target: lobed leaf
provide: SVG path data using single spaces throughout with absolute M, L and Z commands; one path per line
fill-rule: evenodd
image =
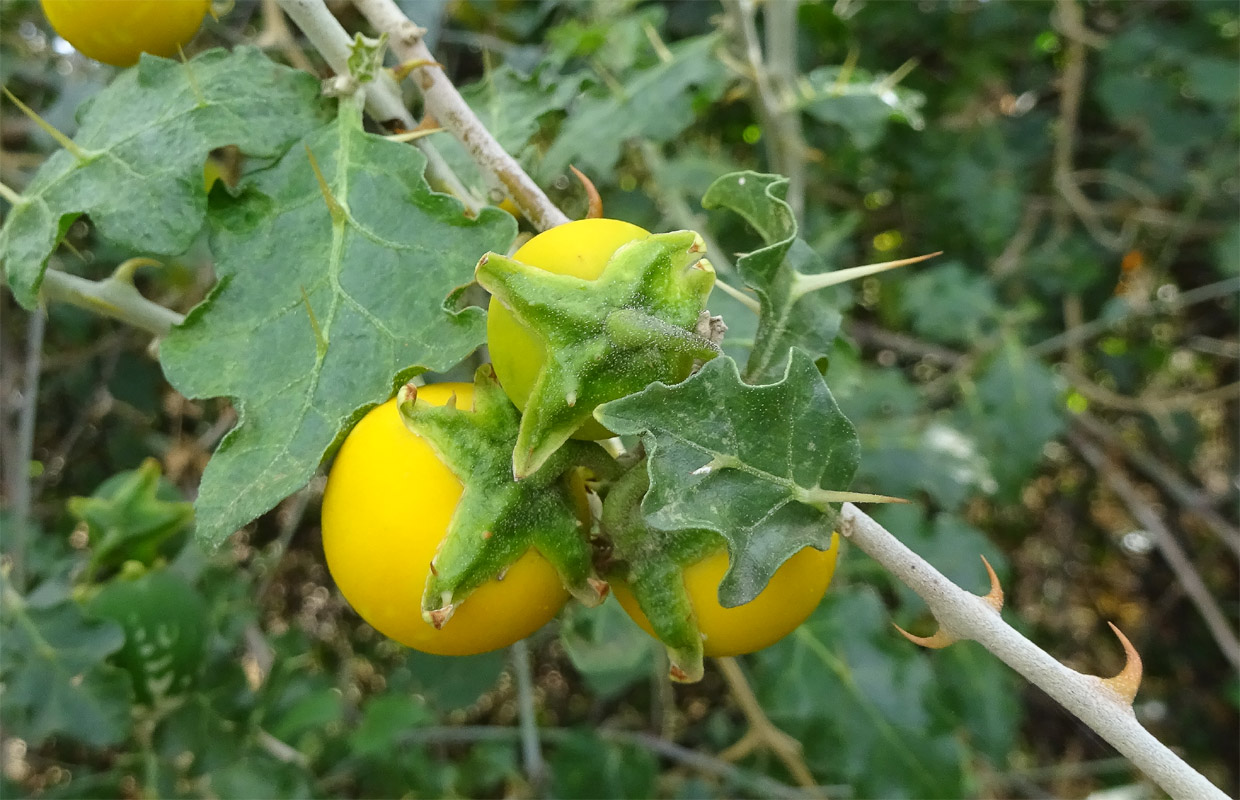
M 74 140 L 82 157 L 61 149 L 45 161 L 0 230 L 0 260 L 15 298 L 25 307 L 33 309 L 48 259 L 73 221 L 81 214 L 89 214 L 100 235 L 126 250 L 169 255 L 184 252 L 201 229 L 207 205 L 202 172 L 209 151 L 232 144 L 248 155 L 263 158 L 277 157 L 293 142 L 327 120 L 327 106 L 319 98 L 319 86 L 312 76 L 274 63 L 256 48 L 242 47 L 232 51 L 210 50 L 185 63 L 147 55 L 79 109 L 80 127 Z
M 423 178 L 425 159 L 416 149 L 363 132 L 358 108 L 343 102 L 339 119 L 306 138 L 272 169 L 258 176 L 250 192 L 211 209 L 212 244 L 219 282 L 215 289 L 161 345 L 161 360 L 170 382 L 188 398 L 233 396 L 239 408 L 239 422 L 220 445 L 205 470 L 196 504 L 199 538 L 213 546 L 305 484 L 329 450 L 365 409 L 390 397 L 395 386 L 419 371 L 449 369 L 485 339 L 484 313 L 479 309 L 452 310 L 443 299 L 471 280 L 473 266 L 481 252 L 506 249 L 515 235 L 515 220 L 497 209 L 485 209 L 477 219 L 466 218 L 458 201 L 432 192 Z M 330 206 L 316 178 L 316 162 L 331 197 Z
M 608 175 L 620 156 L 623 145 L 629 140 L 640 138 L 657 142 L 671 141 L 692 124 L 694 117 L 690 88 L 707 85 L 716 94 L 720 93 L 727 71 L 714 51 L 720 44 L 719 36 L 712 34 L 671 45 L 671 59 L 635 72 L 616 89 L 604 87 L 595 92 L 581 94 L 573 105 L 555 140 L 543 155 L 535 177 L 545 181 L 563 174 L 570 163 L 592 176 Z
M 709 529 L 725 537 L 731 562 L 718 591 L 722 604 L 731 607 L 753 600 L 784 561 L 806 546 L 828 549 L 837 510 L 826 500 L 826 492 L 846 490 L 858 465 L 859 447 L 854 427 L 841 412 L 810 357 L 802 351 L 794 350 L 782 382 L 754 387 L 742 382 L 735 362 L 723 355 L 708 363 L 695 376 L 673 387 L 656 382 L 640 393 L 602 405 L 594 416 L 618 434 L 641 434 L 649 456 L 650 488 L 641 506 L 649 526 L 666 531 Z
M 104 747 L 124 742 L 129 729 L 132 694 L 131 680 L 124 672 L 106 663 L 106 659 L 126 643 L 122 627 L 114 622 L 97 622 L 87 619 L 77 604 L 69 599 L 43 609 L 24 605 L 22 600 L 6 597 L 3 629 L 4 657 L 0 662 L 0 676 L 4 684 L 4 719 L 7 728 L 36 747 L 52 735 L 65 734 L 91 746 Z M 6 585 L 1 591 L 12 593 Z
M 711 185 L 702 199 L 704 208 L 726 208 L 742 216 L 757 232 L 766 246 L 737 258 L 736 267 L 743 280 L 757 295 L 761 304 L 761 314 L 755 339 L 744 373 L 746 380 L 756 382 L 778 378 L 786 366 L 790 347 L 801 347 L 817 362 L 826 357 L 839 330 L 842 315 L 827 300 L 823 293 L 807 289 L 801 280 L 805 276 L 827 271 L 822 259 L 798 236 L 798 227 L 792 210 L 785 201 L 788 179 L 781 176 L 745 171 L 722 176 Z

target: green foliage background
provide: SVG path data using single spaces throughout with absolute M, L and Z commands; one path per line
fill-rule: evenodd
M 1146 659 L 1137 717 L 1234 795 L 1240 682 L 1151 538 L 1080 451 L 1097 439 L 1171 527 L 1234 631 L 1238 564 L 1202 508 L 1236 526 L 1236 423 L 1237 337 L 1240 260 L 1237 49 L 1240 15 L 1232 2 L 1082 4 L 1083 35 L 1065 15 L 1070 3 L 841 2 L 800 5 L 787 102 L 804 136 L 802 226 L 787 263 L 808 273 L 944 250 L 940 259 L 812 295 L 796 323 L 862 440 L 857 489 L 915 499 L 874 515 L 961 586 L 983 589 L 982 553 L 1005 580 L 1011 619 L 1056 656 L 1087 673 L 1117 672 L 1121 659 L 1104 621 L 1123 627 Z M 207 457 L 238 418 L 227 400 L 182 397 L 237 392 L 249 374 L 294 367 L 228 342 L 175 336 L 164 363 L 198 363 L 197 371 L 160 370 L 143 335 L 70 306 L 49 304 L 31 454 L 17 448 L 31 318 L 3 294 L 4 563 L 11 568 L 23 484 L 34 494 L 22 587 L 4 579 L 0 711 L 4 796 L 75 797 L 698 797 L 765 796 L 793 779 L 775 756 L 759 750 L 730 767 L 715 757 L 745 734 L 746 720 L 715 666 L 698 685 L 669 688 L 660 652 L 614 605 L 571 609 L 530 641 L 548 777 L 532 783 L 520 760 L 514 680 L 503 652 L 452 661 L 409 652 L 375 634 L 344 605 L 323 565 L 317 522 L 318 481 L 245 527 L 211 556 L 190 542 L 186 501 L 201 491 L 226 500 L 233 484 L 202 483 Z M 601 189 L 607 213 L 659 231 L 697 227 L 719 244 L 710 254 L 724 281 L 765 269 L 762 247 L 783 240 L 702 198 L 718 176 L 739 170 L 787 171 L 722 7 L 712 2 L 654 3 L 405 2 L 478 114 L 572 217 L 585 211 L 566 165 L 583 168 Z M 806 764 L 831 797 L 1079 796 L 1144 780 L 1103 743 L 974 644 L 928 654 L 895 636 L 889 622 L 927 633 L 925 606 L 858 552 L 847 552 L 827 600 L 796 634 L 741 663 L 767 716 L 802 743 Z M 132 255 L 161 254 L 169 265 L 139 281 L 146 296 L 187 312 L 239 264 L 261 259 L 291 297 L 269 296 L 270 308 L 235 309 L 239 324 L 268 319 L 302 294 L 320 319 L 343 297 L 304 278 L 332 268 L 228 247 L 228 236 L 252 223 L 263 198 L 214 188 L 204 208 L 187 187 L 206 148 L 235 142 L 252 155 L 242 166 L 279 198 L 314 194 L 308 161 L 269 161 L 320 122 L 320 108 L 294 101 L 251 140 L 221 138 L 211 117 L 166 158 L 182 167 L 174 203 L 139 182 L 122 193 L 56 197 L 55 215 L 78 213 L 49 267 L 100 279 Z M 31 1 L 0 5 L 0 81 L 62 131 L 89 136 L 89 116 L 74 117 L 116 74 L 62 48 Z M 337 374 L 381 399 L 394 370 L 445 369 L 480 339 L 479 314 L 429 304 L 406 324 L 450 326 L 457 335 L 417 349 L 325 366 L 307 333 L 302 354 L 312 375 Z M 164 579 L 146 588 L 152 607 L 179 607 L 159 670 L 124 671 L 142 623 L 108 617 L 96 594 L 120 582 L 126 560 L 155 565 Z M 0 180 L 22 192 L 57 145 L 5 102 Z M 401 159 L 385 191 L 415 195 L 423 228 L 446 214 L 420 182 L 420 158 L 407 148 L 397 157 L 358 151 L 357 173 Z M 257 3 L 240 2 L 186 51 L 255 42 L 262 22 Z M 730 323 L 725 348 L 743 363 L 756 321 L 741 304 L 716 291 L 709 306 Z M 23 302 L 36 283 L 42 257 L 5 239 L 7 276 Z M 146 218 L 212 219 L 195 241 L 141 239 Z M 512 222 L 489 210 L 455 243 L 502 250 Z M 393 219 L 380 179 L 355 213 L 397 235 L 413 218 Z M 307 432 L 292 471 L 305 478 L 338 433 L 328 423 Z M 221 539 L 301 484 L 297 477 L 271 489 L 211 538 Z M 464 179 L 480 181 L 463 150 L 442 133 L 434 140 Z M 703 768 L 651 745 L 651 738 L 709 759 Z M 1075 84 L 1073 36 L 1088 36 Z M 350 31 L 366 28 L 346 5 L 340 17 Z M 286 91 L 313 94 L 313 81 L 292 79 Z M 1191 486 L 1189 496 L 1167 489 L 1166 474 Z M 1075 340 L 1061 334 L 1085 323 L 1091 335 Z M 330 422 L 347 422 L 352 395 Z M 302 236 L 307 254 L 328 245 Z

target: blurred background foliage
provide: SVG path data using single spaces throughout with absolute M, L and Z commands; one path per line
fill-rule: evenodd
M 743 168 L 788 173 L 804 236 L 834 269 L 943 250 L 941 258 L 836 291 L 833 302 L 846 316 L 826 377 L 864 443 L 857 489 L 911 497 L 916 505 L 881 509 L 875 516 L 953 580 L 981 592 L 983 553 L 1005 581 L 1010 619 L 1050 652 L 1085 673 L 1114 674 L 1123 659 L 1104 622 L 1119 624 L 1143 654 L 1147 673 L 1135 709 L 1140 720 L 1232 795 L 1238 791 L 1237 423 L 1240 151 L 1239 12 L 1234 2 L 824 2 L 748 4 L 406 0 L 403 5 L 482 118 L 572 217 L 585 213 L 585 198 L 565 172 L 574 163 L 600 187 L 607 213 L 658 230 L 694 227 L 710 235 L 720 276 L 755 239 L 734 216 L 701 210 L 700 197 L 717 175 Z M 573 608 L 529 641 L 545 769 L 530 771 L 520 752 L 517 677 L 505 652 L 449 661 L 408 651 L 378 636 L 344 605 L 322 563 L 315 482 L 209 556 L 193 545 L 187 504 L 210 451 L 236 419 L 226 402 L 189 403 L 168 387 L 141 334 L 69 306 L 49 306 L 46 333 L 4 293 L 0 338 L 5 533 L 28 517 L 36 530 L 23 554 L 27 592 L 3 583 L 2 794 L 6 797 L 801 797 L 799 765 L 828 797 L 943 797 L 1156 796 L 1143 777 L 1082 725 L 974 644 L 922 652 L 893 634 L 890 621 L 924 634 L 934 626 L 921 602 L 859 553 L 849 552 L 823 606 L 790 638 L 738 664 L 764 716 L 802 744 L 800 756 L 773 750 L 742 688 L 715 664 L 700 685 L 671 687 L 660 652 L 611 602 L 595 611 Z M 0 82 L 69 134 L 75 109 L 113 76 L 57 39 L 30 0 L 6 0 L 0 10 Z M 317 55 L 279 33 L 259 3 L 238 0 L 190 49 L 259 41 L 276 58 L 323 69 Z M 201 244 L 143 282 L 145 294 L 184 312 L 211 286 L 210 255 Z M 0 180 L 20 190 L 55 143 L 4 103 Z M 56 267 L 100 278 L 125 259 L 77 221 Z M 742 347 L 754 324 L 742 305 L 717 292 L 710 307 L 730 322 L 730 347 Z M 435 139 L 460 174 L 488 192 L 456 143 Z M 348 29 L 366 28 L 348 3 L 332 4 Z

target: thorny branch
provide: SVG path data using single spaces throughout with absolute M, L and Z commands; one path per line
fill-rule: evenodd
M 566 215 L 553 204 L 537 184 L 503 148 L 481 122 L 434 59 L 422 38 L 424 31 L 407 18 L 393 0 L 354 0 L 354 4 L 376 29 L 389 35 L 392 49 L 403 63 L 415 65 L 409 73 L 422 93 L 427 110 L 440 125 L 456 136 L 480 168 L 504 187 L 523 214 L 538 230 L 545 230 L 569 221 Z
M 1120 686 L 1067 668 L 1005 622 L 986 600 L 962 590 L 852 503 L 843 505 L 838 531 L 926 601 L 942 629 L 958 639 L 972 639 L 980 644 L 1050 696 L 1094 730 L 1173 797 L 1194 800 L 1227 796 L 1141 726 L 1131 709 L 1131 697 L 1120 694 Z
M 1132 713 L 1131 698 L 1137 689 L 1132 667 L 1140 662 L 1129 644 L 1129 667 L 1115 679 L 1105 680 L 1077 673 L 1063 665 L 1003 621 L 987 601 L 962 590 L 900 542 L 896 537 L 853 505 L 844 504 L 839 523 L 839 531 L 925 600 L 944 631 L 956 638 L 973 639 L 1047 693 L 1092 728 L 1175 798 L 1222 798 L 1226 796 L 1143 728 Z M 404 61 L 423 64 L 412 70 L 431 114 L 459 138 L 482 168 L 489 171 L 509 190 L 520 209 L 541 230 L 568 221 L 481 124 L 434 61 L 421 38 L 421 29 L 408 20 L 391 0 L 353 0 L 374 26 L 390 34 L 396 52 Z M 159 334 L 180 320 L 180 315 L 144 299 L 136 292 L 120 301 L 104 293 L 107 281 L 95 283 L 50 270 L 44 284 L 46 294 L 101 311 L 100 301 L 112 308 L 103 312 Z M 321 0 L 278 0 L 315 46 L 329 52 L 341 42 L 328 21 L 335 22 Z M 1041 356 L 1102 330 L 1101 325 L 1067 333 L 1041 344 Z M 1056 173 L 1060 191 L 1076 183 L 1059 162 Z M 1060 0 L 1060 12 L 1071 14 L 1072 0 Z M 1071 138 L 1066 136 L 1059 153 L 1071 154 Z M 401 104 L 401 111 L 385 119 L 409 117 Z M 1069 35 L 1070 42 L 1083 44 L 1086 37 Z M 668 746 L 656 750 L 672 758 Z

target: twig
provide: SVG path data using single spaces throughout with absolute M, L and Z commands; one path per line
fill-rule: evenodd
M 973 639 L 1049 695 L 1094 730 L 1173 797 L 1188 800 L 1222 799 L 1227 796 L 1142 727 L 1131 710 L 1131 705 L 1100 679 L 1068 669 L 1003 620 L 984 599 L 962 590 L 853 504 L 847 503 L 842 507 L 838 530 L 924 600 L 942 627 L 961 639 Z
M 262 18 L 262 27 L 255 42 L 258 47 L 266 49 L 278 49 L 293 67 L 314 74 L 314 69 L 312 64 L 295 42 L 290 29 L 276 0 L 262 0 L 261 12 Z
M 266 753 L 282 763 L 291 764 L 304 768 L 309 767 L 309 758 L 298 750 L 262 729 L 258 729 L 256 738 L 259 745 Z
M 354 0 L 354 4 L 375 28 L 389 35 L 392 49 L 403 63 L 418 64 L 410 73 L 422 93 L 427 111 L 459 140 L 479 167 L 506 189 L 521 212 L 538 230 L 545 230 L 570 221 L 550 200 L 542 190 L 524 171 L 512 156 L 508 154 L 481 122 L 437 63 L 422 38 L 423 30 L 409 20 L 392 0 Z
M 1178 541 L 1138 490 L 1106 457 L 1093 443 L 1078 434 L 1070 433 L 1068 439 L 1126 507 L 1132 516 L 1152 538 L 1191 601 L 1200 613 L 1217 645 L 1234 669 L 1240 671 L 1240 643 L 1231 624 L 1224 615 L 1207 588 L 1201 576 Z
M 1085 77 L 1086 43 L 1078 36 L 1068 36 L 1061 80 L 1059 115 L 1056 129 L 1053 156 L 1053 183 L 1066 207 L 1056 203 L 1055 214 L 1057 226 L 1062 232 L 1066 223 L 1066 211 L 1070 209 L 1099 244 L 1111 250 L 1122 250 L 1132 239 L 1132 230 L 1126 230 L 1119 235 L 1113 234 L 1102 225 L 1098 211 L 1080 189 L 1073 168 L 1072 159 Z M 1060 21 L 1074 20 L 1079 24 L 1081 13 L 1074 0 L 1057 0 L 1054 15 Z
M 892 350 L 911 357 L 933 361 L 946 366 L 954 366 L 966 359 L 962 353 L 900 333 L 896 332 L 865 322 L 850 321 L 845 323 L 844 328 L 847 334 L 860 342 L 879 348 Z
M 12 484 L 9 491 L 15 520 L 14 530 L 10 534 L 9 555 L 11 559 L 11 580 L 16 593 L 24 593 L 26 585 L 26 546 L 29 541 L 31 528 L 32 484 L 30 476 L 30 464 L 33 457 L 34 434 L 39 386 L 40 370 L 46 321 L 46 316 L 41 309 L 37 309 L 28 317 L 27 336 L 21 404 L 17 428 L 17 463 L 9 465 L 7 475 Z
M 728 657 L 715 660 L 748 722 L 748 729 L 741 739 L 732 745 L 719 756 L 725 760 L 736 760 L 744 757 L 757 749 L 766 749 L 772 752 L 785 766 L 798 783 L 816 797 L 823 797 L 811 772 L 803 757 L 803 748 L 801 742 L 778 728 L 770 721 L 756 697 L 736 659 Z
M 144 298 L 131 283 L 115 278 L 109 278 L 102 281 L 93 281 L 54 269 L 46 269 L 41 287 L 41 293 L 44 298 L 68 303 L 96 313 L 111 317 L 159 336 L 164 336 L 184 319 L 183 315 Z
M 1114 318 L 1092 320 L 1078 327 L 1072 328 L 1029 347 L 1028 352 L 1035 357 L 1048 356 L 1076 343 L 1085 341 L 1110 329 L 1128 318 L 1179 311 L 1193 305 L 1240 292 L 1240 277 L 1230 278 L 1180 293 L 1177 297 L 1166 301 L 1157 301 L 1141 308 L 1129 306 L 1125 313 Z
M 739 35 L 749 71 L 757 96 L 759 117 L 765 131 L 766 151 L 772 171 L 786 175 L 789 179 L 787 200 L 798 220 L 803 217 L 805 172 L 804 163 L 805 146 L 800 130 L 799 111 L 790 103 L 787 112 L 771 74 L 764 63 L 755 21 L 756 7 L 754 0 L 726 0 L 725 5 Z M 771 5 L 791 7 L 792 39 L 783 44 L 795 54 L 795 17 L 797 0 L 789 0 Z M 782 29 L 776 36 L 783 36 L 788 32 Z M 772 8 L 768 5 L 768 17 Z
M 257 600 L 260 604 L 274 582 L 281 562 L 293 537 L 296 533 L 311 501 L 322 494 L 325 484 L 325 479 L 317 474 L 303 489 L 296 493 L 283 511 L 283 518 L 280 523 L 280 530 L 277 538 L 268 549 L 264 559 L 267 570 L 255 594 Z
M 290 17 L 337 75 L 347 75 L 353 40 L 332 14 L 322 0 L 277 0 L 280 6 Z M 394 120 L 406 131 L 417 127 L 413 117 L 404 104 L 397 84 L 388 73 L 381 73 L 375 82 L 367 86 L 365 94 L 367 112 L 381 124 Z M 475 214 L 485 203 L 464 185 L 431 141 L 419 139 L 413 143 L 427 158 L 427 178 L 434 184 L 461 200 L 469 213 Z
M 1066 362 L 1062 367 L 1062 372 L 1076 390 L 1091 401 L 1117 410 L 1155 414 L 1165 414 L 1173 411 L 1189 409 L 1217 401 L 1240 398 L 1240 382 L 1197 392 L 1154 397 L 1142 396 L 1133 397 L 1119 394 L 1092 381 L 1078 369 Z
M 646 733 L 598 727 L 592 732 L 602 741 L 623 746 L 638 747 L 702 773 L 747 789 L 757 797 L 785 800 L 802 800 L 808 796 L 804 792 L 788 786 L 766 776 L 748 771 L 711 756 Z M 519 741 L 521 734 L 517 729 L 494 726 L 462 726 L 458 727 L 425 727 L 412 729 L 402 735 L 402 741 L 414 744 L 467 744 L 482 741 Z M 564 742 L 582 734 L 577 730 L 544 727 L 537 730 L 540 740 L 552 743 Z M 849 787 L 827 787 L 844 791 Z
M 512 645 L 510 651 L 516 685 L 519 725 L 523 763 L 526 775 L 535 797 L 542 797 L 545 792 L 547 773 L 540 746 L 534 699 L 534 693 L 531 669 L 531 654 L 527 643 L 523 638 Z
M 778 123 L 774 133 L 780 137 L 781 173 L 789 178 L 788 201 L 798 221 L 803 220 L 804 215 L 806 184 L 806 155 L 808 148 L 804 138 L 800 110 L 796 106 L 796 87 L 798 75 L 797 54 L 797 17 L 800 0 L 786 0 L 782 2 L 769 2 L 764 5 L 765 39 L 765 50 L 769 63 L 769 80 L 776 94 Z
M 1196 516 L 1240 558 L 1240 530 L 1218 514 L 1210 497 L 1186 481 L 1173 469 L 1165 465 L 1145 451 L 1134 446 L 1101 420 L 1083 411 L 1074 417 L 1075 425 L 1102 442 L 1108 447 L 1121 450 L 1127 461 L 1160 486 L 1189 513 Z

